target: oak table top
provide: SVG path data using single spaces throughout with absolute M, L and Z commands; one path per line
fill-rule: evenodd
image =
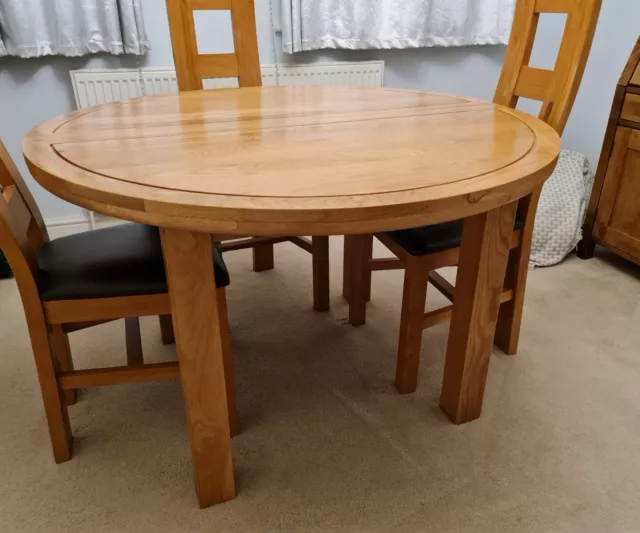
M 405 90 L 335 87 L 265 87 L 193 92 L 118 102 L 75 112 L 45 123 L 28 133 L 22 148 L 33 175 L 46 189 L 73 203 L 115 217 L 154 225 L 233 235 L 320 235 L 374 232 L 417 226 L 470 216 L 524 196 L 548 177 L 559 153 L 560 141 L 554 129 L 527 114 L 475 99 Z
M 390 89 L 327 87 L 274 87 L 200 91 L 120 102 L 71 113 L 38 126 L 25 137 L 23 151 L 32 175 L 50 192 L 77 205 L 126 220 L 159 226 L 160 230 L 199 504 L 204 507 L 236 496 L 225 380 L 228 371 L 219 318 L 224 311 L 217 304 L 210 234 L 268 236 L 352 234 L 373 233 L 465 218 L 450 333 L 453 342 L 447 352 L 446 374 L 452 376 L 443 390 L 446 414 L 472 405 L 478 412 L 482 398 L 513 229 L 517 201 L 540 187 L 555 167 L 561 144 L 556 131 L 537 119 L 514 110 L 470 98 Z

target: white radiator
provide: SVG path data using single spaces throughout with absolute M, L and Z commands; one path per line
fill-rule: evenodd
M 84 108 L 89 106 L 148 95 L 153 95 L 177 92 L 177 86 L 175 70 L 170 68 L 147 68 L 141 69 L 85 69 L 70 71 L 77 107 Z M 384 61 L 370 61 L 368 62 L 350 62 L 322 63 L 303 65 L 294 65 L 262 66 L 263 85 L 275 85 L 279 74 L 280 85 L 338 85 L 382 87 L 384 78 Z M 204 83 L 205 89 L 237 87 L 237 78 L 207 79 Z

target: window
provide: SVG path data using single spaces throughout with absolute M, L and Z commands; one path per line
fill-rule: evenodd
M 409 48 L 435 46 L 457 46 L 495 44 L 507 44 L 509 37 L 516 0 L 282 0 L 283 32 L 284 51 L 289 53 L 326 48 L 371 49 Z
M 36 0 L 0 0 L 0 57 L 8 55 L 28 58 L 52 55 L 79 56 L 101 52 L 117 55 L 122 54 L 143 55 L 149 48 L 145 31 L 140 0 L 89 0 L 60 2 Z

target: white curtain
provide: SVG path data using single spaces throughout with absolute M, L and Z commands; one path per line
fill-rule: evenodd
M 29 58 L 50 55 L 79 56 L 101 52 L 106 52 L 114 55 L 125 54 L 143 55 L 149 48 L 142 15 L 140 0 L 0 0 L 0 56 L 7 55 Z
M 516 0 L 282 0 L 283 34 L 283 47 L 285 52 L 290 53 L 327 48 L 358 49 L 379 49 L 498 44 L 507 44 L 509 37 Z

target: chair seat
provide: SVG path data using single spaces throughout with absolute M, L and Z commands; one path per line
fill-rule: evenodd
M 450 222 L 410 229 L 394 231 L 386 233 L 395 243 L 401 247 L 408 253 L 413 256 L 422 256 L 447 250 L 457 248 L 461 245 L 463 225 L 464 220 L 456 220 Z M 524 219 L 517 215 L 515 223 L 515 230 L 524 228 Z
M 36 280 L 42 301 L 89 299 L 159 294 L 168 292 L 160 236 L 158 228 L 139 224 L 125 224 L 64 237 L 44 244 L 36 253 L 39 270 Z M 212 249 L 217 287 L 226 287 L 230 282 L 228 271 L 218 250 Z

